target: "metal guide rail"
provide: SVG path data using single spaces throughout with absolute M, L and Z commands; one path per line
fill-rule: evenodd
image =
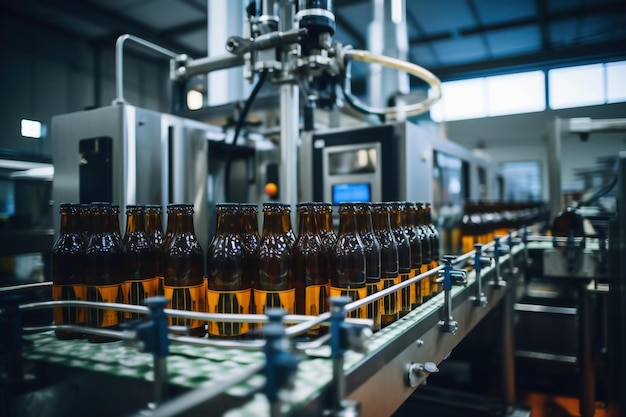
M 512 333 L 513 288 L 526 264 L 528 240 L 511 233 L 502 245 L 499 238 L 459 257 L 444 256 L 439 267 L 355 302 L 339 297 L 331 299 L 331 311 L 317 316 L 284 315 L 281 311 L 272 311 L 265 315 L 236 315 L 196 313 L 165 309 L 167 300 L 157 297 L 148 301 L 148 307 L 109 303 L 56 301 L 24 304 L 8 303 L 2 312 L 11 328 L 8 374 L 1 388 L 5 392 L 9 409 L 21 416 L 115 415 L 162 416 L 211 414 L 228 416 L 335 415 L 383 416 L 392 414 L 482 319 L 498 304 L 503 305 L 503 366 L 512 371 L 513 352 Z M 28 310 L 76 305 L 144 313 L 146 318 L 118 331 L 72 326 L 21 327 L 19 315 Z M 397 321 L 374 334 L 369 331 L 370 320 L 348 319 L 345 314 L 430 277 L 435 273 L 443 290 Z M 172 335 L 167 325 L 167 315 L 205 320 L 256 322 L 263 324 L 263 337 L 253 340 L 226 340 Z M 53 329 L 77 331 L 116 338 L 120 341 L 99 344 L 80 340 L 57 340 Z M 311 341 L 300 336 L 319 323 L 330 326 L 329 333 Z M 507 403 L 514 402 L 513 373 L 508 371 L 504 382 Z M 0 289 L 0 295 L 28 290 L 45 284 Z

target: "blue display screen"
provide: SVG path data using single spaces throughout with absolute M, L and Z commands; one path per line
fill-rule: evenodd
M 368 183 L 346 183 L 344 184 L 336 184 L 332 186 L 332 200 L 334 205 L 338 205 L 342 202 L 371 202 L 371 185 Z

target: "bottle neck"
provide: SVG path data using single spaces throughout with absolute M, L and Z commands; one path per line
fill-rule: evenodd
M 340 213 L 339 235 L 353 234 L 358 232 L 356 219 L 356 215 L 354 211 L 345 211 Z
M 373 232 L 373 227 L 371 213 L 364 211 L 359 211 L 356 213 L 357 221 L 357 229 L 360 234 L 368 234 Z
M 317 233 L 318 228 L 317 227 L 316 217 L 314 212 L 310 211 L 302 211 L 299 215 L 299 230 L 298 228 L 300 234 Z
M 401 228 L 402 223 L 401 220 L 401 216 L 402 218 L 401 212 L 397 210 L 393 210 L 390 214 L 390 225 L 391 229 L 396 229 Z
M 282 214 L 278 212 L 264 212 L 263 233 L 264 236 L 269 235 L 277 235 L 284 234 L 283 225 Z
M 187 213 L 183 212 L 184 213 L 179 213 L 176 217 L 176 228 L 175 233 L 180 234 L 194 234 L 194 229 L 193 216 L 191 213 Z
M 61 211 L 60 233 L 65 234 L 73 232 L 72 228 L 71 215 L 68 211 Z
M 131 213 L 127 215 L 126 226 L 125 234 L 128 234 L 138 232 L 145 232 L 145 222 L 142 213 Z
M 237 233 L 239 230 L 238 217 L 236 213 L 228 212 L 224 212 L 222 213 L 218 213 L 216 226 L 216 230 L 215 235 L 218 236 Z
M 157 231 L 162 232 L 162 226 L 161 217 L 159 213 L 147 213 L 146 216 L 145 224 L 146 230 L 151 232 L 153 231 Z
M 242 231 L 247 234 L 254 234 L 258 235 L 258 231 L 257 213 L 244 213 L 242 220 Z
M 282 223 L 282 228 L 285 233 L 287 233 L 292 230 L 291 221 L 289 212 L 285 210 L 281 213 Z
M 372 214 L 374 230 L 377 231 L 390 231 L 389 212 L 375 212 Z

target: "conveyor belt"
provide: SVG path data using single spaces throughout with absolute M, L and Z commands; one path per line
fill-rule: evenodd
M 493 287 L 488 284 L 495 274 L 494 266 L 483 268 L 483 289 L 489 301 L 486 307 L 476 307 L 470 298 L 474 293 L 475 279 L 473 271 L 468 272 L 468 287 L 452 287 L 452 312 L 460 327 L 456 334 L 442 333 L 438 321 L 442 319 L 443 293 L 437 295 L 388 327 L 374 334 L 369 343 L 369 352 L 365 354 L 347 351 L 344 362 L 347 397 L 361 404 L 361 416 L 379 417 L 392 414 L 415 390 L 407 382 L 407 365 L 418 362 L 440 363 L 461 340 L 511 291 L 517 278 L 509 277 L 510 281 L 506 288 Z M 50 332 L 25 336 L 28 341 L 22 355 L 28 361 L 75 371 L 81 375 L 78 380 L 86 383 L 101 376 L 112 377 L 122 386 L 136 380 L 148 385 L 152 379 L 152 356 L 120 342 L 93 344 L 83 340 L 60 341 Z M 245 372 L 247 367 L 256 368 L 264 361 L 264 352 L 172 343 L 167 361 L 168 383 L 178 392 L 219 386 L 234 373 Z M 327 409 L 332 382 L 332 365 L 329 346 L 304 351 L 291 388 L 283 400 L 282 410 L 285 415 L 311 416 L 320 415 Z M 270 403 L 260 391 L 264 385 L 265 378 L 256 372 L 244 381 L 227 390 L 225 395 L 217 397 L 200 410 L 190 410 L 189 415 L 205 415 L 208 409 L 212 415 L 222 415 L 230 417 L 263 416 L 270 415 Z M 121 401 L 118 415 L 127 415 L 139 410 L 127 409 Z M 521 262 L 522 248 L 519 244 L 513 251 L 516 263 Z M 501 256 L 500 261 L 503 266 L 508 263 L 508 256 Z M 63 376 L 58 376 L 56 383 L 63 383 Z M 66 400 L 70 401 L 77 396 L 71 393 Z M 31 395 L 27 399 L 31 404 L 36 397 Z M 99 415 L 96 408 L 92 415 Z M 151 399 L 145 397 L 144 404 Z

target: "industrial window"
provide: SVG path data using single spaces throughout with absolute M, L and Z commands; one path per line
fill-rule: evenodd
M 548 72 L 549 92 L 550 107 L 553 109 L 558 109 L 601 104 L 605 104 L 604 77 L 604 68 L 603 64 L 595 64 L 591 65 L 554 69 Z
M 467 80 L 448 82 L 442 83 L 442 100 L 434 106 L 431 112 L 431 117 L 436 121 L 470 119 L 474 118 L 540 111 L 545 110 L 545 74 L 541 71 L 528 72 L 471 79 Z
M 484 93 L 485 89 L 484 78 L 476 78 L 474 79 L 448 82 L 442 83 L 442 99 L 431 109 L 431 116 L 435 121 L 454 120 L 469 119 L 483 117 L 487 116 L 486 105 L 485 101 L 486 97 Z
M 541 166 L 539 161 L 512 161 L 499 164 L 504 183 L 504 196 L 506 201 L 518 202 L 535 201 L 541 201 L 542 194 L 541 173 Z
M 610 103 L 626 101 L 626 61 L 619 62 L 606 64 L 607 88 L 607 102 Z
M 478 118 L 546 110 L 546 84 L 549 107 L 553 109 L 559 109 L 619 102 L 626 102 L 626 61 L 617 62 L 561 68 L 549 70 L 546 78 L 544 71 L 534 71 L 446 82 L 442 83 L 442 98 L 431 110 L 430 114 L 432 119 L 437 122 Z
M 487 107 L 489 116 L 495 116 L 511 114 L 525 113 L 545 110 L 545 76 L 542 70 L 529 72 L 489 77 L 485 78 L 487 90 Z

